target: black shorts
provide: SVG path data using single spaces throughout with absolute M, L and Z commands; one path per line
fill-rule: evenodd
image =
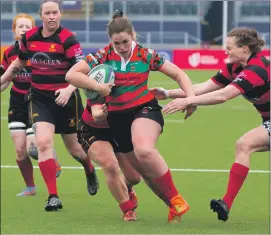
M 83 122 L 84 121 L 80 120 L 78 125 L 78 129 L 77 134 L 78 141 L 82 147 L 86 154 L 87 154 L 90 147 L 94 142 L 99 141 L 108 141 L 112 146 L 115 153 L 119 152 L 118 147 L 118 145 L 114 139 L 110 129 L 108 128 L 97 128 L 91 127 Z
M 113 134 L 113 135 L 119 146 L 119 152 L 126 153 L 132 151 L 133 147 L 131 133 L 131 127 L 134 120 L 138 118 L 145 118 L 150 119 L 157 122 L 163 130 L 164 122 L 163 116 L 161 111 L 162 107 L 159 105 L 157 100 L 154 100 L 142 105 L 129 109 L 121 111 L 115 111 L 109 112 L 108 117 L 108 122 Z
M 31 124 L 38 122 L 47 122 L 53 124 L 55 127 L 55 134 L 68 134 L 77 133 L 78 125 L 78 120 L 80 119 L 84 109 L 80 95 L 78 90 L 74 91 L 68 102 L 64 107 L 60 106 L 55 103 L 55 95 L 53 98 L 48 95 L 48 92 L 44 92 L 43 96 L 41 91 L 37 92 L 33 89 L 31 89 L 29 97 L 29 116 Z
M 18 93 L 12 89 L 10 91 L 10 97 L 8 115 L 8 123 L 15 122 L 20 122 L 24 124 L 25 124 L 25 128 L 23 127 L 22 129 L 26 129 L 30 128 L 30 125 L 28 115 L 28 103 L 26 99 L 26 95 Z

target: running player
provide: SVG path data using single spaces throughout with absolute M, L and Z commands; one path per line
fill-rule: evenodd
M 85 59 L 79 62 L 70 69 L 66 76 L 67 81 L 73 80 L 73 84 L 78 87 L 91 89 L 94 84 L 93 80 L 88 79 L 87 75 L 90 70 L 99 64 L 107 64 L 113 67 L 116 77 L 115 84 L 110 94 L 106 99 L 108 107 L 108 122 L 114 137 L 119 146 L 119 151 L 125 154 L 127 158 L 144 179 L 151 183 L 151 184 L 162 197 L 167 199 L 170 205 L 168 218 L 169 222 L 180 219 L 182 215 L 189 210 L 189 205 L 178 192 L 173 182 L 169 168 L 160 153 L 155 149 L 155 145 L 163 127 L 164 122 L 161 112 L 161 108 L 152 94 L 148 91 L 147 86 L 149 71 L 160 71 L 175 80 L 186 92 L 190 96 L 194 96 L 191 83 L 186 74 L 175 65 L 161 57 L 159 54 L 152 50 L 141 46 L 135 40 L 135 32 L 132 24 L 130 20 L 119 15 L 111 20 L 108 26 L 108 31 L 111 41 L 109 45 L 99 51 L 94 55 L 89 54 Z M 190 106 L 187 111 L 187 116 L 191 115 L 196 108 Z
M 247 28 L 235 28 L 228 33 L 227 38 L 227 47 L 226 52 L 229 57 L 230 63 L 228 64 L 213 77 L 209 80 L 203 83 L 195 85 L 194 89 L 196 96 L 182 99 L 178 98 L 166 105 L 164 108 L 164 113 L 172 113 L 183 110 L 190 106 L 209 105 L 213 105 L 223 103 L 242 94 L 256 109 L 260 114 L 262 118 L 262 124 L 243 135 L 236 143 L 235 161 L 231 167 L 228 185 L 226 192 L 223 198 L 218 200 L 212 199 L 210 206 L 218 215 L 218 220 L 227 221 L 231 207 L 246 178 L 249 171 L 251 154 L 255 152 L 269 151 L 270 143 L 270 62 L 265 57 L 258 55 L 265 43 L 260 37 L 258 31 Z M 165 93 L 172 98 L 185 97 L 185 92 L 178 90 L 173 90 Z M 159 89 L 152 92 L 159 94 L 160 98 L 164 98 L 162 94 L 164 90 Z
M 42 21 L 42 26 L 29 30 L 21 39 L 19 56 L 9 67 L 5 73 L 1 78 L 1 85 L 6 82 L 12 80 L 13 74 L 25 67 L 28 59 L 29 59 L 32 70 L 32 76 L 31 91 L 29 97 L 30 106 L 29 111 L 31 116 L 31 122 L 36 124 L 36 138 L 39 156 L 39 166 L 48 190 L 49 195 L 45 210 L 48 211 L 57 210 L 62 208 L 62 204 L 58 196 L 56 181 L 55 177 L 56 171 L 54 164 L 52 151 L 53 145 L 54 133 L 61 134 L 66 147 L 70 154 L 83 165 L 87 180 L 87 186 L 89 194 L 96 195 L 98 188 L 98 183 L 94 167 L 78 142 L 76 136 L 78 120 L 82 113 L 83 109 L 82 102 L 78 90 L 65 81 L 65 75 L 71 66 L 83 58 L 83 54 L 80 46 L 74 34 L 59 25 L 62 13 L 62 8 L 60 0 L 42 0 L 40 7 L 40 14 Z
M 16 154 L 16 161 L 26 184 L 26 189 L 16 196 L 31 196 L 36 195 L 36 190 L 34 180 L 32 163 L 29 157 L 38 160 L 38 154 L 33 131 L 29 123 L 28 112 L 28 108 L 26 100 L 26 94 L 28 93 L 31 83 L 31 70 L 28 65 L 12 79 L 13 85 L 10 91 L 10 96 L 8 116 L 8 125 L 15 148 Z M 18 40 L 20 40 L 25 32 L 35 27 L 35 21 L 30 15 L 22 13 L 15 16 L 13 20 L 12 27 L 15 37 L 15 44 L 6 49 L 4 53 L 0 69 L 2 74 L 6 71 L 9 65 L 18 57 L 19 51 L 19 45 Z M 60 163 L 55 159 L 57 168 L 56 177 L 60 176 L 61 170 Z M 5 90 L 9 86 L 10 82 L 7 82 L 1 86 L 1 92 Z

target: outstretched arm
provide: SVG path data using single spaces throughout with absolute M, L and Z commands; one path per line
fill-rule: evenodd
M 18 57 L 16 60 L 11 63 L 5 72 L 1 77 L 1 85 L 5 84 L 6 82 L 10 82 L 17 73 L 23 69 L 26 65 L 27 61 L 21 60 Z
M 150 90 L 155 97 L 155 98 L 159 100 L 163 100 L 169 98 L 173 99 L 178 98 L 184 98 L 186 97 L 186 93 L 181 89 L 171 89 L 167 90 L 161 87 L 157 87 L 159 88 L 150 88 Z M 217 84 L 210 79 L 205 82 L 198 84 L 191 85 L 195 94 L 196 95 L 200 95 L 214 91 L 222 88 L 224 86 Z
M 222 89 L 205 94 L 197 96 L 184 98 L 184 99 L 179 98 L 172 101 L 163 108 L 163 112 L 169 114 L 184 110 L 188 107 L 190 106 L 194 106 L 213 105 L 223 103 L 230 99 L 234 98 L 242 94 L 241 90 L 236 87 L 233 85 L 228 85 L 228 86 Z

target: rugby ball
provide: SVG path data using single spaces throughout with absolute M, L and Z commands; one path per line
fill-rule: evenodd
M 89 79 L 94 79 L 99 83 L 103 83 L 101 84 L 108 83 L 114 83 L 115 79 L 115 75 L 113 69 L 108 65 L 104 64 L 100 64 L 92 69 L 88 74 Z M 83 89 L 85 96 L 89 99 L 93 100 L 98 98 L 99 97 L 99 93 L 95 91 L 87 89 Z

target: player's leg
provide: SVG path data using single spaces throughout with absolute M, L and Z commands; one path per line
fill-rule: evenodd
M 87 188 L 88 192 L 90 195 L 94 195 L 98 192 L 99 186 L 99 184 L 95 169 L 86 153 L 83 150 L 81 146 L 78 142 L 76 134 L 62 134 L 62 138 L 67 150 L 73 158 L 81 164 L 84 168 L 85 173 L 87 181 Z
M 16 161 L 19 168 L 26 184 L 27 188 L 16 196 L 22 196 L 35 195 L 36 193 L 34 181 L 33 171 L 33 167 L 32 163 L 27 154 L 26 149 L 26 131 L 28 120 L 27 105 L 24 101 L 24 95 L 16 92 L 11 89 L 10 96 L 10 102 L 8 116 L 9 127 L 12 139 L 15 147 L 16 155 Z
M 110 143 L 106 141 L 97 141 L 92 144 L 88 152 L 91 159 L 97 163 L 102 169 L 105 175 L 106 179 L 107 185 L 112 195 L 119 204 L 120 208 L 123 212 L 124 220 L 128 221 L 132 221 L 136 220 L 136 215 L 134 211 L 135 207 L 134 203 L 130 200 L 127 187 L 119 169 L 119 165 L 115 155 L 112 147 Z
M 56 117 L 57 124 L 56 133 L 60 133 L 65 144 L 66 148 L 73 158 L 81 164 L 84 168 L 87 181 L 87 189 L 90 195 L 94 195 L 98 192 L 99 184 L 97 177 L 95 169 L 87 155 L 83 150 L 81 146 L 78 142 L 77 136 L 77 132 L 79 129 L 79 119 L 80 119 L 84 109 L 83 107 L 81 98 L 78 90 L 72 93 L 74 94 L 70 97 L 69 101 L 65 107 L 61 108 Z
M 102 169 L 105 175 L 107 184 L 110 191 L 112 195 L 119 204 L 120 207 L 124 214 L 124 220 L 129 221 L 136 220 L 136 215 L 134 211 L 135 207 L 133 203 L 129 199 L 128 190 L 125 183 L 124 179 L 121 174 L 119 169 L 119 165 L 117 160 L 112 146 L 116 147 L 112 141 L 111 134 L 109 129 L 99 129 L 90 127 L 81 121 L 79 124 L 78 137 L 78 141 L 81 145 L 83 150 L 87 153 L 89 158 L 97 163 Z
M 125 155 L 121 153 L 115 153 L 116 156 L 120 167 L 124 176 L 124 179 L 127 187 L 130 200 L 134 203 L 135 207 L 139 206 L 138 205 L 138 199 L 135 191 L 133 187 L 134 186 L 138 184 L 141 180 L 141 175 L 135 169 L 127 159 Z
M 62 204 L 58 197 L 56 178 L 56 167 L 55 160 L 53 154 L 53 148 L 55 129 L 54 106 L 49 107 L 49 104 L 46 104 L 37 100 L 30 100 L 29 105 L 29 113 L 30 123 L 32 126 L 35 122 L 35 131 L 36 145 L 38 149 L 38 164 L 44 180 L 46 184 L 49 196 L 48 201 L 45 207 L 45 211 L 52 211 L 62 209 Z
M 153 187 L 159 194 L 160 198 L 165 198 L 164 202 L 169 201 L 173 207 L 171 207 L 169 213 L 168 218 L 169 222 L 175 220 L 179 220 L 181 216 L 189 210 L 189 205 L 178 192 L 175 186 L 172 178 L 171 173 L 165 161 L 158 151 L 155 147 L 158 138 L 161 132 L 161 125 L 156 121 L 146 118 L 141 118 L 139 117 L 133 122 L 131 131 L 132 133 L 132 139 L 134 147 L 134 151 L 137 158 L 143 167 L 145 172 L 147 172 L 147 180 Z
M 36 143 L 35 134 L 34 135 L 35 129 L 35 123 L 34 125 L 33 123 L 32 128 L 28 128 L 26 131 L 26 147 L 28 156 L 32 158 L 33 159 L 38 160 L 38 151 Z M 56 152 L 53 148 L 53 156 L 55 160 L 56 166 L 56 178 L 58 178 L 60 176 L 61 172 L 61 166 L 57 158 Z
M 24 123 L 20 122 L 11 122 L 10 124 L 9 122 L 9 127 L 11 134 L 16 153 L 16 162 L 19 168 L 25 182 L 27 188 L 23 191 L 20 193 L 16 195 L 19 196 L 27 196 L 36 195 L 36 191 L 35 186 L 33 172 L 33 167 L 32 163 L 27 154 L 26 149 L 26 134 L 25 129 L 26 125 Z
M 235 161 L 231 168 L 229 178 L 228 185 L 226 193 L 223 198 L 218 200 L 214 199 L 211 202 L 211 209 L 218 213 L 218 219 L 225 221 L 228 219 L 230 209 L 248 174 L 250 165 L 250 157 L 253 152 L 265 151 L 269 151 L 270 135 L 270 121 L 266 121 L 264 124 L 250 131 L 245 134 L 238 140 L 236 144 Z

